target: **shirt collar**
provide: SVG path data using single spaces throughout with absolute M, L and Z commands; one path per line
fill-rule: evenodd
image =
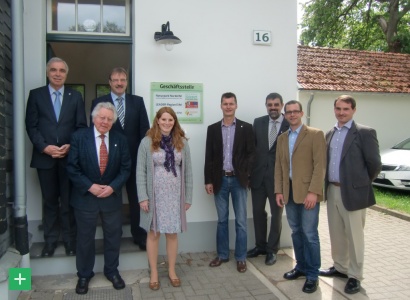
M 340 128 L 338 127 L 338 123 L 337 121 L 334 127 L 335 129 L 339 130 L 343 128 L 343 127 L 347 127 L 345 128 L 350 129 L 352 125 L 353 121 L 353 119 L 350 120 Z
M 93 127 L 94 131 L 95 138 L 100 137 L 101 133 L 95 128 L 95 126 Z M 109 131 L 103 135 L 105 135 L 105 137 L 109 138 Z
M 115 100 L 116 102 L 117 98 L 122 97 L 125 101 L 125 93 L 119 96 L 118 96 L 112 92 L 111 91 L 111 96 L 114 102 Z
M 303 125 L 303 123 L 294 131 L 292 131 L 291 127 L 289 127 L 288 134 L 295 133 L 299 134 Z
M 283 118 L 284 118 L 282 114 L 275 120 L 273 120 L 269 115 L 269 122 L 272 123 L 281 123 L 283 122 Z
M 53 95 L 54 92 L 59 91 L 62 97 L 64 94 L 64 84 L 59 90 L 55 90 L 50 84 L 48 86 L 50 94 L 51 95 Z
M 236 125 L 236 118 L 234 118 L 233 122 L 231 122 L 233 123 L 228 126 L 224 125 L 224 123 L 223 118 L 221 122 L 221 127 L 225 127 L 223 126 L 227 127 L 231 126 Z

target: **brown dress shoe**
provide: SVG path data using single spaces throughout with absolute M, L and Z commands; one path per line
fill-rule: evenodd
M 229 258 L 225 259 L 222 259 L 218 257 L 217 257 L 211 261 L 209 265 L 211 267 L 219 267 L 221 264 L 229 261 Z
M 246 261 L 237 261 L 237 271 L 241 273 L 242 273 L 246 272 L 247 268 Z
M 158 290 L 159 290 L 160 286 L 160 282 L 149 282 L 149 287 L 150 289 L 155 291 Z
M 181 286 L 181 282 L 179 278 L 173 279 L 172 279 L 169 277 L 170 284 L 174 287 L 179 287 Z

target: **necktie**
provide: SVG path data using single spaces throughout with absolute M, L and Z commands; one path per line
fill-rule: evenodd
M 117 106 L 118 113 L 118 117 L 120 121 L 122 127 L 124 128 L 124 122 L 125 114 L 123 102 L 123 98 L 122 97 L 118 97 L 117 99 L 118 103 L 118 108 Z
M 108 161 L 108 153 L 106 145 L 104 140 L 105 136 L 106 135 L 100 135 L 101 140 L 100 151 L 100 171 L 101 175 L 103 174 L 106 168 Z
M 60 112 L 61 110 L 60 91 L 59 93 L 59 91 L 56 91 L 52 93 L 55 94 L 54 109 L 57 121 L 58 121 Z
M 270 132 L 269 135 L 269 149 L 271 148 L 275 141 L 277 137 L 277 134 L 276 121 L 274 121 Z

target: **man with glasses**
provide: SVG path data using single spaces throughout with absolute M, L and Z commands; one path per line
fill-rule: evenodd
M 141 141 L 150 127 L 148 117 L 143 98 L 135 95 L 126 94 L 127 84 L 127 73 L 125 69 L 120 67 L 115 67 L 111 72 L 109 78 L 109 84 L 111 89 L 111 93 L 96 99 L 92 101 L 91 112 L 98 103 L 109 102 L 113 104 L 117 110 L 118 118 L 113 125 L 112 129 L 117 131 L 126 136 L 129 148 L 132 163 L 130 176 L 126 183 L 126 189 L 128 197 L 131 232 L 134 243 L 138 245 L 141 250 L 146 250 L 146 241 L 147 233 L 139 226 L 140 222 L 140 207 L 138 201 L 136 182 L 136 166 L 138 149 Z
M 111 129 L 117 118 L 116 109 L 111 103 L 104 102 L 98 104 L 92 112 L 93 127 L 80 130 L 73 134 L 71 142 L 71 148 L 68 159 L 67 172 L 73 184 L 70 204 L 74 207 L 77 226 L 77 250 L 76 263 L 78 280 L 76 288 L 76 294 L 86 294 L 88 290 L 88 283 L 94 275 L 93 269 L 95 260 L 95 235 L 98 217 L 101 218 L 104 240 L 104 274 L 108 280 L 112 282 L 114 288 L 118 290 L 124 288 L 125 284 L 118 271 L 119 261 L 119 254 L 122 232 L 122 188 L 129 176 L 131 169 L 131 161 L 126 138 L 121 134 Z
M 319 210 L 319 203 L 323 197 L 323 185 L 326 168 L 326 144 L 322 130 L 306 126 L 302 122 L 303 113 L 300 101 L 292 100 L 285 104 L 285 116 L 290 125 L 289 131 L 278 137 L 275 170 L 275 184 L 276 202 L 279 207 L 286 205 L 286 212 L 289 225 L 292 231 L 292 239 L 296 261 L 296 266 L 290 271 L 284 274 L 284 279 L 293 280 L 305 275 L 306 279 L 302 292 L 311 293 L 317 291 L 319 270 L 321 262 L 320 253 L 320 245 L 318 232 Z

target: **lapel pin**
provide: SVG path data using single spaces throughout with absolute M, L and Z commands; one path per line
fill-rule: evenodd
M 116 147 L 117 147 L 117 144 L 113 145 Z

